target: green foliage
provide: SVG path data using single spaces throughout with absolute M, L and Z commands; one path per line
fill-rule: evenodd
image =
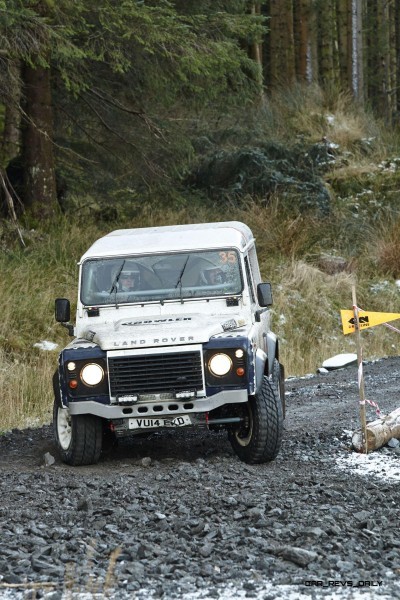
M 106 0 L 98 2 L 74 2 L 59 0 L 55 3 L 23 2 L 19 0 L 7 0 L 0 10 L 0 40 L 2 49 L 11 57 L 46 66 L 54 65 L 68 89 L 77 93 L 90 87 L 103 73 L 97 73 L 93 63 L 102 64 L 104 69 L 119 76 L 127 75 L 128 80 L 141 84 L 133 90 L 142 103 L 150 99 L 141 97 L 145 90 L 153 92 L 153 96 L 164 102 L 173 102 L 177 96 L 204 95 L 198 101 L 215 99 L 235 81 L 236 88 L 248 83 L 245 69 L 251 71 L 252 63 L 238 45 L 238 40 L 261 33 L 262 27 L 259 21 L 249 15 L 224 11 L 191 14 L 178 12 L 172 3 L 162 0 L 155 2 L 129 2 L 111 3 Z
M 53 2 L 6 0 L 0 12 L 0 40 L 7 59 L 0 63 L 0 98 L 7 104 L 10 85 L 7 63 L 15 60 L 52 69 L 54 111 L 56 116 L 55 143 L 59 171 L 72 192 L 96 181 L 96 193 L 106 192 L 117 178 L 121 178 L 121 188 L 131 187 L 140 188 L 141 193 L 148 188 L 149 182 L 169 177 L 191 150 L 186 127 L 187 114 L 199 109 L 213 111 L 222 106 L 244 105 L 259 92 L 256 81 L 257 67 L 243 47 L 243 41 L 260 35 L 263 29 L 262 19 L 249 15 L 245 3 L 207 4 L 193 12 L 181 10 L 167 0 L 139 2 L 81 1 L 60 0 Z M 12 87 L 19 86 L 18 81 L 13 81 Z M 88 185 L 84 191 L 92 192 Z

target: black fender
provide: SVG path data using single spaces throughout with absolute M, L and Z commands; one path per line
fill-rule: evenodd
M 58 402 L 59 406 L 66 408 L 68 407 L 68 403 L 67 399 L 64 395 L 62 390 L 62 386 L 60 372 L 60 366 L 55 371 L 52 378 L 53 386 L 54 399 Z
M 255 388 L 254 393 L 257 393 L 261 388 L 268 363 L 268 356 L 261 348 L 257 348 L 255 355 Z
M 278 338 L 274 333 L 270 332 L 266 336 L 266 352 L 260 348 L 257 349 L 255 355 L 255 393 L 260 389 L 263 381 L 263 377 L 271 375 L 273 371 L 274 360 L 277 359 L 279 362 L 279 355 Z
M 265 371 L 265 375 L 270 375 L 273 371 L 273 366 L 275 358 L 279 361 L 279 354 L 278 339 L 276 335 L 272 332 L 268 332 L 267 337 L 267 354 L 268 358 L 267 365 L 268 369 Z

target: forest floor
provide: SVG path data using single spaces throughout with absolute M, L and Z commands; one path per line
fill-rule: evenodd
M 106 598 L 155 598 L 193 600 L 217 598 L 301 599 L 310 598 L 391 598 L 400 596 L 399 484 L 400 476 L 400 449 L 385 447 L 366 456 L 351 451 L 351 434 L 359 428 L 357 367 L 353 367 L 286 380 L 287 412 L 283 444 L 277 459 L 273 463 L 251 466 L 240 462 L 232 452 L 225 433 L 192 430 L 160 433 L 118 444 L 95 466 L 73 468 L 62 463 L 57 454 L 50 427 L 11 431 L 0 437 L 0 598 L 14 599 L 41 598 L 48 600 Z M 366 397 L 378 403 L 384 415 L 400 406 L 400 356 L 364 364 Z M 377 418 L 373 409 L 368 408 L 368 422 Z

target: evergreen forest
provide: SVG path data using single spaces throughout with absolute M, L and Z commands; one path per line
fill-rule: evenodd
M 354 341 L 341 335 L 338 310 L 351 307 L 351 287 L 356 281 L 361 306 L 370 310 L 399 312 L 400 233 L 400 2 L 396 0 L 72 0 L 0 0 L 0 303 L 0 399 L 14 407 L 14 420 L 5 418 L 0 428 L 19 424 L 27 414 L 45 421 L 51 401 L 51 375 L 56 363 L 56 353 L 42 353 L 33 343 L 49 338 L 63 347 L 66 335 L 54 322 L 54 297 L 76 297 L 76 262 L 92 240 L 115 228 L 239 219 L 254 230 L 263 276 L 274 284 L 274 327 L 281 339 L 287 375 L 300 375 L 314 370 L 330 353 L 354 351 Z M 397 352 L 397 335 L 382 328 L 366 332 L 366 352 L 371 358 Z

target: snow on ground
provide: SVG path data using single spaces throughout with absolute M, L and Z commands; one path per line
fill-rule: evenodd
M 382 453 L 382 451 L 377 451 L 366 454 L 362 454 L 355 452 L 350 453 L 346 456 L 338 458 L 336 462 L 338 468 L 368 477 L 372 474 L 382 480 L 389 481 L 400 481 L 400 454 L 394 453 Z
M 55 343 L 47 340 L 42 340 L 41 342 L 37 342 L 32 346 L 39 348 L 40 350 L 47 351 L 52 351 L 57 349 L 59 345 Z
M 267 582 L 256 591 L 253 591 L 250 597 L 257 600 L 273 599 L 280 600 L 309 600 L 310 598 L 323 598 L 323 600 L 337 600 L 342 598 L 348 600 L 372 600 L 378 597 L 382 600 L 392 600 L 393 596 L 389 594 L 385 594 L 381 586 L 369 589 L 362 587 L 356 589 L 349 587 L 341 589 L 335 586 L 329 590 L 329 582 L 324 582 L 326 587 L 307 587 L 304 592 L 299 590 L 299 586 L 291 586 L 287 585 L 275 586 Z M 214 589 L 209 595 L 207 591 L 198 592 L 195 594 L 186 594 L 182 596 L 182 600 L 209 600 L 217 598 L 220 600 L 240 600 L 245 598 L 249 598 L 249 593 L 245 590 L 236 588 L 233 586 L 227 586 L 217 597 Z M 334 582 L 330 582 L 332 587 Z M 358 583 L 354 581 L 354 586 Z
M 303 587 L 304 591 L 299 590 L 300 586 L 280 585 L 275 586 L 268 582 L 260 586 L 257 591 L 253 591 L 250 597 L 258 600 L 272 599 L 281 600 L 307 600 L 310 598 L 322 598 L 325 600 L 337 600 L 342 598 L 348 600 L 372 600 L 378 597 L 382 600 L 392 600 L 393 596 L 389 594 L 384 593 L 383 582 L 380 587 L 376 581 L 376 587 L 369 589 L 363 587 L 357 588 L 347 587 L 340 589 L 334 585 L 333 581 L 331 582 L 321 582 L 325 587 L 316 586 L 310 587 Z M 248 591 L 229 585 L 217 597 L 215 593 L 208 595 L 208 591 L 201 591 L 194 594 L 187 594 L 182 596 L 182 600 L 209 600 L 217 598 L 220 600 L 239 600 L 249 597 Z M 359 582 L 352 582 L 355 587 Z
M 255 600 L 309 600 L 310 598 L 328 600 L 373 600 L 377 597 L 381 600 L 393 600 L 393 594 L 385 593 L 384 584 L 368 589 L 364 587 L 346 587 L 341 589 L 333 585 L 335 582 L 324 582 L 324 587 L 316 586 L 304 588 L 304 592 L 299 590 L 299 586 L 281 585 L 275 586 L 265 581 L 265 585 L 261 584 L 256 590 L 252 591 L 250 597 L 248 591 L 230 584 L 223 589 L 218 590 L 214 587 L 209 590 L 205 589 L 194 593 L 188 593 L 174 597 L 180 600 L 240 600 L 251 597 Z M 56 596 L 57 600 L 128 600 L 128 596 L 124 596 L 121 590 L 114 595 L 111 591 L 106 594 L 98 593 L 92 594 L 88 592 L 75 594 L 69 590 L 61 595 L 54 592 L 45 592 L 41 599 L 46 600 L 53 600 Z M 2 589 L 0 594 L 1 600 L 26 600 L 26 593 Z M 129 595 L 129 599 L 142 600 L 154 598 L 150 590 L 142 589 L 133 596 Z M 163 600 L 170 600 L 166 595 Z M 358 582 L 353 582 L 353 586 L 356 586 Z

